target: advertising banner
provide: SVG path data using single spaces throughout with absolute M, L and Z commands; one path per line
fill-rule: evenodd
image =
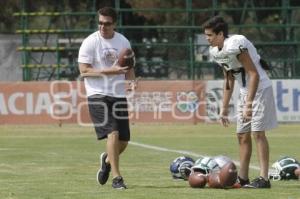
M 128 102 L 129 118 L 131 122 L 154 123 L 174 122 L 191 123 L 195 124 L 199 122 L 216 122 L 222 105 L 223 93 L 223 80 L 216 80 L 212 81 L 140 81 L 138 88 L 135 92 L 128 92 L 127 98 Z M 0 124 L 25 124 L 76 123 L 86 126 L 92 126 L 89 116 L 85 91 L 83 82 L 54 81 L 52 82 L 4 82 L 0 83 Z M 273 88 L 278 120 L 280 122 L 300 122 L 300 80 L 273 80 Z M 236 87 L 229 105 L 230 113 L 230 120 L 235 121 L 236 107 L 239 87 Z
M 0 83 L 0 124 L 35 124 L 64 123 L 77 123 L 81 125 L 91 125 L 87 106 L 87 102 L 83 82 L 54 81 L 52 82 L 32 82 Z M 206 115 L 205 110 L 205 83 L 198 81 L 140 81 L 138 89 L 134 92 L 128 92 L 128 103 L 130 122 L 184 122 L 195 123 L 204 121 Z
M 27 82 L 5 83 L 0 83 L 0 124 L 38 124 L 61 123 L 73 123 L 79 120 L 87 121 L 90 119 L 84 115 L 88 115 L 87 108 L 85 101 L 85 93 L 83 84 L 79 82 L 59 81 L 54 81 L 52 82 Z
M 135 93 L 128 95 L 128 101 L 130 106 L 129 110 L 132 114 L 131 117 L 131 121 L 140 122 L 187 122 L 192 123 L 203 122 L 206 116 L 205 109 L 205 83 L 200 81 L 141 81 Z
M 277 118 L 279 122 L 300 122 L 300 80 L 272 80 L 274 97 L 275 98 L 275 102 L 277 114 Z M 207 122 L 216 121 L 217 116 L 218 118 L 219 111 L 222 105 L 223 91 L 222 92 L 223 84 L 223 80 L 217 81 L 206 81 L 206 98 L 207 106 L 206 110 L 207 114 Z M 235 121 L 237 98 L 238 100 L 238 92 L 239 88 L 236 84 L 232 98 L 229 105 L 230 113 L 229 117 L 231 121 Z
M 277 112 L 277 117 L 278 121 L 285 122 L 300 122 L 300 80 L 273 80 L 273 87 L 274 93 Z

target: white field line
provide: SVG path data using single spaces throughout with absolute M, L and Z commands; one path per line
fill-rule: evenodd
M 140 147 L 154 150 L 159 151 L 175 153 L 179 154 L 192 156 L 197 157 L 204 157 L 209 155 L 207 155 L 194 153 L 194 152 L 182 150 L 178 150 L 170 149 L 162 147 L 152 145 L 144 144 L 136 142 L 134 142 L 130 141 L 129 144 Z M 256 166 L 250 165 L 249 167 L 254 170 L 260 170 L 260 168 Z M 240 163 L 237 161 L 233 160 L 233 161 L 236 165 L 240 166 Z
M 16 148 L 0 148 L 0 151 L 7 151 L 16 150 Z

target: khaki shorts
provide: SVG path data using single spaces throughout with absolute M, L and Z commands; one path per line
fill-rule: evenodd
M 260 131 L 266 131 L 274 128 L 277 127 L 277 120 L 276 111 L 273 92 L 272 86 L 271 86 L 257 92 L 255 96 L 254 101 L 252 106 L 253 108 L 251 121 L 244 123 L 243 123 L 242 119 L 243 107 L 244 107 L 247 96 L 246 94 L 240 94 L 239 96 L 237 108 L 237 133 L 255 132 Z

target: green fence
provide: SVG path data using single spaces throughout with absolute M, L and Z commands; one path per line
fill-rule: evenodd
M 278 0 L 275 4 L 269 5 L 271 1 L 265 1 L 245 0 L 232 5 L 220 0 L 199 1 L 193 0 L 162 1 L 151 7 L 149 1 L 145 1 L 147 8 L 137 1 L 130 1 L 126 5 L 120 0 L 115 0 L 112 4 L 119 12 L 119 17 L 117 31 L 122 32 L 131 42 L 137 58 L 136 74 L 144 78 L 153 79 L 216 79 L 221 77 L 220 69 L 213 63 L 209 62 L 208 47 L 200 26 L 208 19 L 218 14 L 223 16 L 230 22 L 230 33 L 243 34 L 252 40 L 260 53 L 273 67 L 270 74 L 272 78 L 300 78 L 299 64 L 300 30 L 300 10 L 299 3 L 291 0 Z M 96 0 L 86 0 L 86 11 L 68 11 L 59 9 L 49 12 L 28 12 L 26 8 L 27 0 L 22 0 L 22 10 L 14 15 L 20 18 L 20 28 L 16 32 L 22 36 L 22 45 L 17 49 L 22 52 L 23 81 L 36 80 L 45 80 L 64 79 L 73 80 L 78 77 L 77 58 L 78 49 L 83 38 L 97 29 Z M 33 22 L 36 17 L 42 18 L 48 22 L 38 27 Z

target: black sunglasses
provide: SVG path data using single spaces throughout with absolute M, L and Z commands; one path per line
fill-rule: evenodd
M 110 26 L 114 23 L 110 22 L 106 22 L 100 21 L 97 23 L 101 26 Z

